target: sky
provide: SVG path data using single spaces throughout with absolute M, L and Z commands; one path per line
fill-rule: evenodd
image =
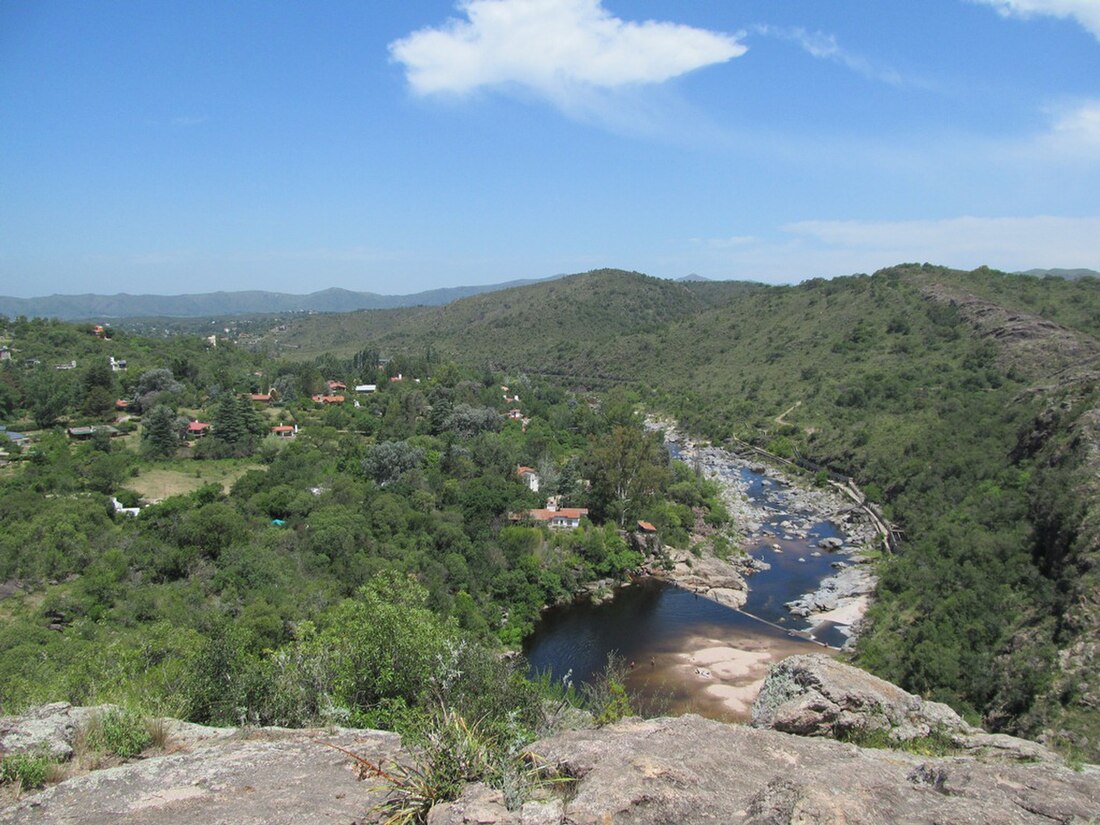
M 332 287 L 394 294 L 616 267 L 674 279 L 685 275 L 788 283 L 926 261 L 961 268 L 1100 267 L 1100 0 L 664 0 L 447 0 L 267 2 L 3 0 L 0 4 L 0 294 L 27 297 L 57 293 L 180 293 L 256 289 L 301 293 Z

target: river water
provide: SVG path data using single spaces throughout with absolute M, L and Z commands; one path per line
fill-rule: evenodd
M 769 664 L 791 654 L 823 651 L 822 643 L 838 646 L 847 638 L 830 624 L 811 628 L 787 611 L 786 603 L 816 589 L 823 579 L 836 572 L 832 566 L 838 555 L 821 550 L 817 544 L 824 538 L 844 538 L 837 527 L 805 508 L 782 481 L 736 463 L 718 461 L 705 469 L 729 489 L 737 489 L 747 499 L 759 521 L 744 549 L 770 566 L 749 576 L 749 596 L 742 612 L 722 605 L 666 582 L 644 578 L 618 590 L 611 601 L 596 606 L 584 600 L 547 609 L 523 648 L 532 671 L 583 684 L 604 667 L 609 653 L 617 653 L 630 667 L 626 684 L 637 707 L 648 712 L 694 712 L 724 720 L 744 720 Z M 682 457 L 677 445 L 669 444 L 674 459 Z

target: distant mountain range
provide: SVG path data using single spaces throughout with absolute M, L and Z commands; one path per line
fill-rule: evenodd
M 1030 276 L 1039 277 L 1056 277 L 1074 280 L 1087 277 L 1100 278 L 1100 272 L 1090 269 L 1081 268 L 1073 269 L 1065 269 L 1054 268 L 1050 269 L 1033 269 L 1017 273 Z
M 348 312 L 365 309 L 389 309 L 403 307 L 444 305 L 464 297 L 552 280 L 563 277 L 559 275 L 548 278 L 516 280 L 499 284 L 442 288 L 406 295 L 388 295 L 331 288 L 303 295 L 263 291 L 220 292 L 177 295 L 134 295 L 123 293 L 112 295 L 87 294 L 77 295 L 55 295 L 32 298 L 0 297 L 0 315 L 57 318 L 67 320 L 111 319 L 145 317 L 197 317 L 276 313 L 302 311 L 331 312 Z

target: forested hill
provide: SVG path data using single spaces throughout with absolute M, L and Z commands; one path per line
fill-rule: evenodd
M 33 298 L 0 297 L 0 315 L 55 318 L 73 320 L 98 320 L 140 317 L 198 317 L 307 311 L 322 312 L 347 312 L 365 309 L 389 309 L 401 307 L 442 305 L 472 295 L 529 284 L 539 283 L 539 279 L 526 279 L 498 284 L 442 288 L 405 295 L 389 295 L 335 288 L 326 289 L 306 294 L 292 294 L 258 290 L 170 295 L 97 294 L 57 295 Z
M 865 665 L 904 687 L 950 703 L 996 727 L 1034 735 L 1041 731 L 1095 756 L 1100 750 L 1100 608 L 1096 607 L 1100 564 L 1096 481 L 1100 372 L 1094 367 L 1100 334 L 1100 287 L 1095 279 L 1040 279 L 982 269 L 970 272 L 907 264 L 866 276 L 809 281 L 794 287 L 747 287 L 717 297 L 631 273 L 600 273 L 484 296 L 376 324 L 372 312 L 349 318 L 340 330 L 344 348 L 373 347 L 392 355 L 402 352 L 546 373 L 579 386 L 633 386 L 648 406 L 673 413 L 694 431 L 718 440 L 734 437 L 792 456 L 803 456 L 858 480 L 905 531 L 900 554 L 883 562 L 880 591 L 858 654 Z M 320 331 L 333 319 L 321 319 L 292 330 L 296 339 L 330 347 Z
M 278 342 L 291 345 L 297 358 L 326 353 L 351 355 L 368 343 L 395 352 L 423 353 L 433 349 L 466 363 L 486 363 L 538 372 L 570 374 L 589 361 L 597 345 L 636 331 L 663 327 L 678 319 L 689 317 L 767 287 L 749 282 L 676 282 L 623 271 L 605 269 L 464 299 L 439 307 L 424 307 L 388 312 L 367 312 L 295 319 L 277 333 Z

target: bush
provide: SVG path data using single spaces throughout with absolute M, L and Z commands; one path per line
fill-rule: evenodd
M 43 755 L 19 754 L 13 754 L 0 760 L 0 784 L 19 783 L 23 789 L 41 788 L 45 783 L 48 770 L 53 761 L 47 756 Z
M 101 716 L 92 719 L 84 731 L 84 741 L 87 748 L 94 751 L 112 753 L 123 758 L 131 758 L 139 754 L 153 743 L 153 738 L 143 718 L 135 712 L 118 709 L 114 709 Z

